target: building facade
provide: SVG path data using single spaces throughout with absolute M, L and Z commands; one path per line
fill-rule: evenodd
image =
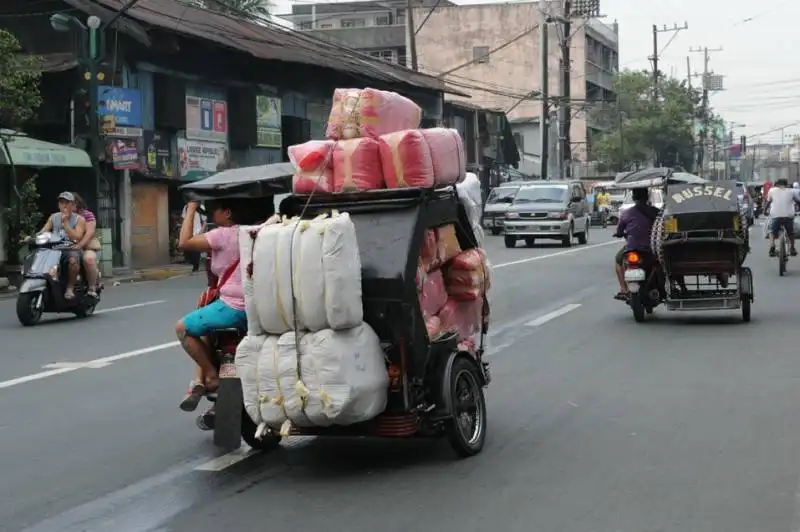
M 324 3 L 292 5 L 292 13 L 281 17 L 291 22 L 296 30 L 307 32 L 315 37 L 340 43 L 378 58 L 404 66 L 408 66 L 407 42 L 408 38 L 406 22 L 407 4 L 406 0 L 390 0 L 383 2 L 358 2 Z M 413 5 L 428 10 L 434 7 L 451 6 L 456 5 L 447 0 L 415 0 Z M 421 24 L 418 18 L 415 25 Z
M 433 74 L 452 72 L 442 78 L 470 95 L 469 102 L 483 107 L 507 111 L 520 150 L 524 156 L 541 156 L 539 122 L 542 111 L 542 102 L 529 96 L 531 92 L 540 90 L 541 80 L 539 20 L 539 3 L 520 2 L 516 3 L 441 6 L 435 9 L 417 35 L 418 62 L 422 71 Z M 597 102 L 614 99 L 613 80 L 618 68 L 618 28 L 608 26 L 596 20 L 575 20 L 571 43 L 571 138 L 575 177 L 586 177 L 582 173 L 591 173 L 591 140 L 602 132 L 602 124 L 594 122 L 588 110 Z M 559 96 L 560 51 L 557 29 L 551 25 L 548 43 L 550 53 L 548 63 L 550 96 Z M 557 164 L 555 154 L 556 132 L 553 128 L 550 135 L 550 164 Z M 427 10 L 415 9 L 415 18 L 427 17 Z M 554 1 L 549 12 L 559 13 L 559 5 Z

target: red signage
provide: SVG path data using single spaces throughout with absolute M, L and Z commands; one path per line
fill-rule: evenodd
M 227 133 L 227 109 L 226 102 L 220 101 L 214 101 L 213 110 L 213 128 L 215 132 L 222 133 Z

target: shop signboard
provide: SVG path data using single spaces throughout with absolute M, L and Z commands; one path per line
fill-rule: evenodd
M 186 104 L 186 139 L 210 142 L 227 143 L 228 137 L 227 102 L 217 99 L 202 98 L 187 95 L 185 100 Z
M 190 139 L 178 138 L 179 177 L 182 181 L 195 181 L 213 174 L 220 170 L 228 167 L 229 161 L 227 145 L 216 142 L 201 141 Z
M 257 127 L 257 139 L 256 146 L 267 148 L 282 148 L 282 133 L 281 126 L 282 102 L 280 97 L 270 97 L 262 95 L 256 95 L 256 107 L 257 115 L 256 119 Z
M 139 170 L 141 167 L 138 145 L 138 139 L 115 138 L 107 140 L 106 151 L 110 159 L 115 170 Z
M 143 121 L 142 102 L 141 91 L 134 89 L 99 85 L 98 92 L 97 110 L 103 131 L 108 136 L 141 137 L 142 133 L 141 127 Z M 118 134 L 121 130 L 125 135 Z

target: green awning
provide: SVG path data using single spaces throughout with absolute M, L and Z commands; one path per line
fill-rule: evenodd
M 34 139 L 18 133 L 4 130 L 0 133 L 6 141 L 7 147 L 14 165 L 19 166 L 44 167 L 68 167 L 91 168 L 92 164 L 90 157 L 85 151 L 69 146 L 64 146 Z M 0 141 L 0 165 L 9 166 L 8 154 Z

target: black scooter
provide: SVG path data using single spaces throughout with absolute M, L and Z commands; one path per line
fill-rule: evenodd
M 19 289 L 16 308 L 18 319 L 23 326 L 32 326 L 38 323 L 45 312 L 64 313 L 72 313 L 82 319 L 94 313 L 103 288 L 99 271 L 97 282 L 96 297 L 88 295 L 84 269 L 82 264 L 77 282 L 74 289 L 75 297 L 71 299 L 64 298 L 68 272 L 63 257 L 64 251 L 68 250 L 72 243 L 57 238 L 50 232 L 38 234 L 30 245 L 31 252 L 25 259 L 22 272 L 23 281 Z

